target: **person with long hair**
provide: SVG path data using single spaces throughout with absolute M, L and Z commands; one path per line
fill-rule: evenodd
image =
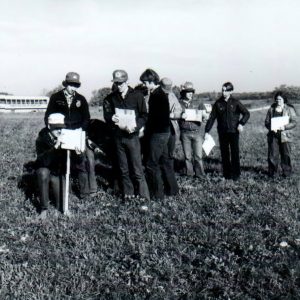
M 293 140 L 293 130 L 296 126 L 296 113 L 294 107 L 288 103 L 287 97 L 280 91 L 277 91 L 274 97 L 274 102 L 269 109 L 266 116 L 265 122 L 265 126 L 269 131 L 267 135 L 268 147 L 268 173 L 271 178 L 278 172 L 279 156 L 281 160 L 281 164 L 282 172 L 284 177 L 290 176 L 292 172 L 291 155 L 291 146 L 290 144 Z M 278 128 L 277 126 L 272 126 L 272 122 L 274 122 L 274 118 L 280 117 L 288 117 L 284 119 L 287 120 L 287 124 L 283 125 Z

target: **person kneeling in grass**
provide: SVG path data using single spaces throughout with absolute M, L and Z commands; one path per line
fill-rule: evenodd
M 36 142 L 36 151 L 37 155 L 36 164 L 36 169 L 38 189 L 40 204 L 40 218 L 44 220 L 47 216 L 47 212 L 49 205 L 50 194 L 53 198 L 54 204 L 58 210 L 61 210 L 61 204 L 64 196 L 65 188 L 65 183 L 66 163 L 67 153 L 65 149 L 61 149 L 61 143 L 60 138 L 61 130 L 65 127 L 64 120 L 64 115 L 60 113 L 54 113 L 49 115 L 48 120 L 48 125 L 39 132 Z

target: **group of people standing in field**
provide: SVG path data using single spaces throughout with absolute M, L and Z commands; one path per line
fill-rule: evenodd
M 123 70 L 114 70 L 112 92 L 103 100 L 103 115 L 111 135 L 111 152 L 115 153 L 115 162 L 112 163 L 116 181 L 118 181 L 123 201 L 130 201 L 134 198 L 141 200 L 162 200 L 165 195 L 176 196 L 179 191 L 174 169 L 174 156 L 176 140 L 180 136 L 185 160 L 185 175 L 200 177 L 205 176 L 202 151 L 203 140 L 207 139 L 216 119 L 222 161 L 223 175 L 226 179 L 238 180 L 240 176 L 239 136 L 251 115 L 243 104 L 232 96 L 234 88 L 231 82 L 224 83 L 222 87 L 222 96 L 213 104 L 211 112 L 207 112 L 203 104 L 193 99 L 195 91 L 192 82 L 185 82 L 181 87 L 181 96 L 179 100 L 172 91 L 172 81 L 168 78 L 161 78 L 153 69 L 147 69 L 139 76 L 145 90 L 134 89 L 128 85 L 128 73 Z M 60 133 L 63 128 L 72 129 L 81 129 L 88 132 L 85 151 L 76 150 L 71 153 L 71 165 L 78 175 L 79 189 L 79 197 L 84 199 L 97 194 L 97 183 L 95 173 L 95 150 L 99 150 L 91 136 L 105 134 L 101 132 L 89 132 L 90 113 L 87 100 L 76 91 L 81 85 L 79 73 L 69 72 L 63 82 L 64 88 L 51 96 L 45 115 L 45 127 L 40 132 L 36 141 L 36 169 L 42 218 L 46 217 L 50 194 L 54 197 L 56 205 L 59 211 L 64 192 L 66 165 L 66 150 L 62 149 Z M 289 176 L 292 170 L 290 150 L 291 132 L 296 125 L 295 110 L 280 91 L 275 95 L 275 99 L 266 116 L 265 124 L 268 129 L 268 153 L 269 175 L 274 176 L 277 171 L 280 154 L 283 176 Z M 118 109 L 135 111 L 135 125 L 121 125 Z M 186 109 L 201 110 L 205 127 L 204 138 L 200 130 L 202 121 L 187 121 Z M 271 119 L 280 116 L 288 116 L 289 120 L 288 124 L 276 130 L 271 129 Z

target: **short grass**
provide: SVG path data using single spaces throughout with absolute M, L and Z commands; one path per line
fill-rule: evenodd
M 178 176 L 180 195 L 157 202 L 144 203 L 148 209 L 141 210 L 141 203 L 121 204 L 120 200 L 104 190 L 95 198 L 82 201 L 72 194 L 70 198 L 71 216 L 57 215 L 51 208 L 49 218 L 44 221 L 37 220 L 35 208 L 18 186 L 18 182 L 23 173 L 23 164 L 35 158 L 34 141 L 43 124 L 43 114 L 19 115 L 1 115 L 0 126 L 0 180 L 0 299 L 240 299 L 299 299 L 300 277 L 300 206 L 298 189 L 299 157 L 299 130 L 296 130 L 297 139 L 293 146 L 295 175 L 288 179 L 278 178 L 271 180 L 266 176 L 267 165 L 266 158 L 267 153 L 266 134 L 263 124 L 266 111 L 253 112 L 240 141 L 241 149 L 242 179 L 237 182 L 223 180 L 221 176 L 220 154 L 217 146 L 210 157 L 205 159 L 206 176 L 203 180 Z M 178 144 L 177 158 L 182 159 L 182 152 Z M 93 116 L 97 116 L 99 112 L 93 111 Z

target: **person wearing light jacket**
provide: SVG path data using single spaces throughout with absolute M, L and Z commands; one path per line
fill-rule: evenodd
M 200 177 L 205 175 L 205 170 L 204 172 L 202 149 L 203 138 L 200 131 L 202 122 L 196 121 L 190 121 L 186 120 L 186 116 L 185 109 L 194 109 L 202 111 L 202 120 L 206 120 L 208 116 L 205 110 L 203 103 L 198 103 L 200 102 L 194 100 L 193 97 L 195 90 L 192 82 L 185 82 L 181 87 L 181 96 L 180 103 L 182 107 L 183 112 L 180 120 L 179 121 L 180 132 L 181 132 L 180 136 L 183 148 L 185 159 L 185 175 L 189 176 L 193 176 Z
M 281 166 L 284 177 L 290 176 L 292 171 L 291 156 L 291 146 L 290 144 L 293 140 L 293 130 L 296 126 L 296 113 L 294 107 L 288 103 L 286 96 L 279 90 L 274 97 L 275 102 L 272 104 L 267 113 L 265 121 L 265 126 L 269 131 L 267 135 L 268 147 L 268 173 L 271 178 L 278 172 L 279 155 L 281 159 Z M 278 117 L 288 117 L 288 123 L 284 125 L 279 128 L 272 128 L 271 123 L 272 123 L 272 119 Z

